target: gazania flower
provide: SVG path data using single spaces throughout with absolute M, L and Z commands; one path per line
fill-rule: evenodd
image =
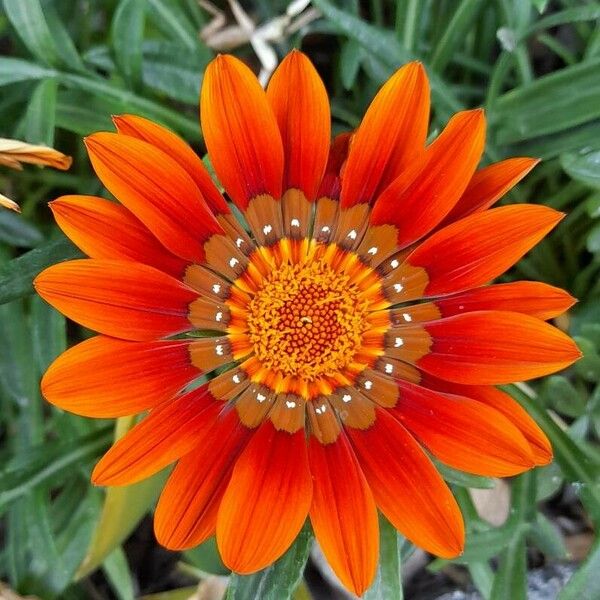
M 544 321 L 566 310 L 574 300 L 565 292 L 541 283 L 517 282 L 485 286 L 518 260 L 556 225 L 563 215 L 538 204 L 489 207 L 535 165 L 531 158 L 511 159 L 477 170 L 484 145 L 485 120 L 482 110 L 459 112 L 428 146 L 429 86 L 422 66 L 416 62 L 399 69 L 377 94 L 357 131 L 330 140 L 330 115 L 325 88 L 306 56 L 293 51 L 275 72 L 265 93 L 250 70 L 232 56 L 220 56 L 206 69 L 201 96 L 201 123 L 212 165 L 227 194 L 222 197 L 199 158 L 176 135 L 145 119 L 128 115 L 115 118 L 117 133 L 95 133 L 85 141 L 97 176 L 121 204 L 94 197 L 65 195 L 50 205 L 62 230 L 91 258 L 54 265 L 35 279 L 37 293 L 70 318 L 100 333 L 62 354 L 48 370 L 41 385 L 47 400 L 77 414 L 103 418 L 148 412 L 147 416 L 108 451 L 92 473 L 96 485 L 129 485 L 177 461 L 155 510 L 157 541 L 172 550 L 192 547 L 215 535 L 224 563 L 237 573 L 250 573 L 270 564 L 287 550 L 308 517 L 329 563 L 347 587 L 360 595 L 373 580 L 378 554 L 378 508 L 410 541 L 441 557 L 455 557 L 463 550 L 464 530 L 459 507 L 429 456 L 455 468 L 487 476 L 510 476 L 551 461 L 551 444 L 529 416 L 495 385 L 537 377 L 562 369 L 578 358 L 578 349 L 567 336 Z

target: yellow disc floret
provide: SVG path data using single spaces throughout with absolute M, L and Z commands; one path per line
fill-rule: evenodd
M 367 328 L 368 303 L 346 274 L 335 271 L 326 260 L 316 259 L 305 263 L 295 264 L 284 264 L 269 274 L 248 305 L 248 331 L 255 355 L 262 365 L 284 377 L 289 376 L 311 381 L 323 376 L 332 376 L 344 369 L 351 361 L 361 346 L 361 336 Z

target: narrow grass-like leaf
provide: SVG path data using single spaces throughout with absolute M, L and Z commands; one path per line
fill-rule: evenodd
M 301 580 L 308 557 L 312 540 L 312 531 L 306 524 L 292 546 L 281 558 L 269 567 L 255 574 L 247 576 L 231 575 L 227 593 L 227 600 L 254 600 L 258 598 L 262 600 L 289 600 Z
M 58 73 L 53 70 L 25 60 L 17 58 L 5 57 L 0 57 L 0 87 L 6 85 L 26 81 L 41 79 L 54 76 Z
M 569 153 L 561 156 L 561 165 L 565 172 L 573 178 L 596 189 L 600 189 L 600 150 L 579 154 Z
M 26 248 L 31 248 L 40 244 L 43 240 L 43 236 L 37 227 L 26 220 L 23 216 L 4 210 L 0 212 L 0 242 L 12 246 Z
M 563 537 L 555 525 L 542 513 L 538 513 L 532 527 L 530 529 L 527 536 L 531 543 L 541 550 L 545 556 L 551 559 L 564 560 L 567 558 L 567 552 Z
M 144 29 L 146 6 L 145 0 L 121 0 L 115 12 L 112 23 L 111 32 L 112 44 L 116 62 L 121 72 L 131 87 L 135 89 L 139 87 L 141 80 L 142 56 L 142 45 Z
M 108 98 L 116 102 L 121 103 L 123 112 L 132 112 L 163 122 L 186 136 L 192 140 L 197 140 L 201 137 L 197 121 L 163 105 L 144 97 L 137 95 L 131 91 L 115 87 L 105 80 L 66 73 L 60 73 L 59 80 L 68 87 L 84 91 L 95 96 Z
M 41 271 L 49 266 L 62 261 L 82 257 L 82 253 L 66 238 L 62 238 L 49 242 L 30 251 L 0 267 L 0 305 L 10 301 L 33 293 L 32 281 Z
M 403 538 L 389 522 L 386 518 L 380 515 L 379 521 L 380 537 L 380 554 L 376 577 L 372 585 L 365 593 L 363 597 L 366 600 L 386 600 L 391 598 L 402 600 L 403 596 L 401 569 L 402 565 L 401 560 L 401 551 L 403 542 Z
M 124 552 L 121 547 L 117 547 L 105 560 L 103 564 L 103 569 L 115 593 L 119 600 L 134 600 L 134 589 L 127 559 Z
M 34 358 L 38 373 L 43 374 L 54 359 L 67 348 L 66 334 L 66 318 L 38 296 L 33 296 L 30 303 L 31 311 L 30 316 Z
M 437 42 L 433 48 L 429 62 L 431 68 L 437 72 L 441 72 L 450 63 L 456 50 L 464 44 L 465 38 L 477 19 L 480 11 L 486 3 L 481 0 L 462 0 L 447 25 L 443 35 Z
M 499 98 L 494 105 L 493 123 L 498 125 L 497 142 L 501 144 L 512 143 L 566 130 L 572 127 L 600 118 L 600 79 L 598 75 L 600 68 L 600 58 L 568 67 L 540 78 L 528 85 L 511 90 Z
M 81 579 L 99 567 L 106 559 L 131 533 L 159 495 L 168 474 L 168 468 L 149 478 L 132 485 L 107 488 L 101 515 L 95 529 L 94 535 L 84 558 L 76 574 L 76 579 Z M 135 419 L 131 417 L 122 417 L 116 421 L 115 439 L 120 438 L 130 428 L 135 424 Z
M 491 489 L 495 487 L 495 483 L 493 479 L 486 477 L 474 475 L 453 469 L 445 465 L 437 460 L 433 459 L 437 469 L 446 481 L 453 484 L 468 488 Z
M 570 481 L 584 483 L 592 485 L 597 481 L 599 467 L 575 441 L 565 433 L 549 415 L 543 406 L 528 393 L 524 392 L 519 386 L 506 386 L 505 390 L 522 405 L 537 422 L 551 440 L 554 451 L 555 458 L 564 474 Z
M 18 455 L 18 459 L 0 472 L 0 510 L 8 504 L 24 496 L 37 486 L 52 480 L 56 485 L 60 481 L 58 477 L 64 474 L 75 465 L 79 464 L 96 456 L 107 446 L 110 439 L 110 433 L 107 428 L 103 428 L 81 438 L 62 442 L 44 443 Z
M 39 144 L 52 147 L 54 144 L 54 137 L 56 113 L 57 89 L 57 83 L 55 79 L 49 78 L 37 84 L 27 108 L 23 120 L 23 130 L 25 140 L 33 144 Z
M 42 64 L 57 66 L 59 62 L 58 52 L 44 15 L 41 4 L 38 0 L 4 0 L 4 10 L 15 30 L 29 50 Z
M 150 9 L 150 14 L 156 26 L 171 38 L 192 51 L 196 49 L 199 44 L 199 33 L 178 3 L 164 0 L 148 0 L 148 4 Z

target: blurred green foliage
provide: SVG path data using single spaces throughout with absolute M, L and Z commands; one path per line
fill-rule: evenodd
M 0 190 L 22 204 L 23 216 L 0 211 L 0 540 L 0 577 L 21 593 L 71 599 L 94 597 L 97 580 L 87 578 L 90 568 L 100 565 L 117 598 L 128 600 L 140 590 L 120 544 L 155 500 L 156 485 L 109 495 L 89 485 L 90 467 L 114 437 L 112 423 L 76 417 L 44 404 L 37 383 L 46 366 L 68 345 L 65 319 L 32 295 L 31 280 L 44 266 L 79 255 L 52 223 L 45 202 L 63 193 L 102 194 L 83 151 L 82 136 L 111 127 L 110 114 L 129 112 L 146 116 L 175 129 L 204 153 L 197 118 L 197 101 L 203 70 L 214 54 L 198 34 L 211 18 L 195 0 L 3 0 L 0 10 L 0 135 L 54 146 L 75 158 L 73 168 L 65 173 L 34 168 L 0 174 Z M 600 3 L 574 0 L 344 0 L 312 0 L 322 16 L 273 42 L 280 58 L 293 47 L 302 47 L 315 62 L 331 94 L 335 133 L 355 127 L 378 86 L 402 63 L 415 59 L 423 61 L 431 78 L 433 107 L 431 130 L 434 136 L 455 110 L 484 105 L 489 123 L 486 162 L 514 155 L 539 156 L 545 160 L 504 202 L 540 202 L 568 213 L 555 232 L 506 275 L 507 280 L 524 277 L 566 287 L 580 302 L 559 324 L 575 335 L 585 357 L 569 371 L 526 386 L 508 388 L 552 438 L 556 463 L 513 480 L 510 517 L 498 528 L 479 517 L 467 488 L 492 486 L 492 481 L 443 469 L 467 518 L 468 542 L 465 554 L 454 563 L 466 567 L 483 598 L 495 600 L 525 599 L 528 548 L 536 548 L 548 561 L 568 558 L 563 537 L 543 510 L 546 502 L 568 486 L 595 528 L 600 520 L 600 451 L 600 39 Z M 232 577 L 228 598 L 284 599 L 301 580 L 311 538 L 307 529 L 286 556 L 266 571 L 248 578 Z M 382 522 L 382 562 L 368 599 L 389 600 L 401 596 L 400 563 L 411 553 L 411 547 Z M 600 598 L 600 544 L 596 540 L 588 556 L 559 598 Z M 188 573 L 225 573 L 212 543 L 182 555 Z M 242 3 L 256 24 L 265 24 L 285 13 L 288 2 L 256 0 Z M 242 44 L 233 51 L 258 68 L 251 44 Z M 69 343 L 85 334 L 76 328 L 68 328 Z M 431 563 L 430 570 L 445 568 L 446 560 Z M 295 597 L 310 597 L 302 585 Z

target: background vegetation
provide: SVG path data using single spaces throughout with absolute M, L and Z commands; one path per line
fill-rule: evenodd
M 445 471 L 467 518 L 468 542 L 464 556 L 453 562 L 426 560 L 382 522 L 382 561 L 377 581 L 365 597 L 384 600 L 401 598 L 400 565 L 406 564 L 408 598 L 431 598 L 445 589 L 474 586 L 485 600 L 519 600 L 526 597 L 528 569 L 576 560 L 577 570 L 559 596 L 560 600 L 600 598 L 600 543 L 595 535 L 600 517 L 600 449 L 600 50 L 600 3 L 570 0 L 372 0 L 368 2 L 315 0 L 307 7 L 284 0 L 243 2 L 249 21 L 235 7 L 223 6 L 225 24 L 213 21 L 212 6 L 195 0 L 4 0 L 0 7 L 0 136 L 51 145 L 75 158 L 68 173 L 34 167 L 0 173 L 0 191 L 22 204 L 22 215 L 0 211 L 0 579 L 21 594 L 35 594 L 44 599 L 130 598 L 180 588 L 156 598 L 187 598 L 201 580 L 204 598 L 220 598 L 226 582 L 211 576 L 226 574 L 211 543 L 180 556 L 161 551 L 153 540 L 148 518 L 165 473 L 130 488 L 99 490 L 89 485 L 90 468 L 115 436 L 114 422 L 78 418 L 44 404 L 37 387 L 41 373 L 66 346 L 86 335 L 32 294 L 31 279 L 46 265 L 79 255 L 53 224 L 45 202 L 64 193 L 102 194 L 83 149 L 82 135 L 111 128 L 110 115 L 130 111 L 170 125 L 204 153 L 197 117 L 197 97 L 204 67 L 217 50 L 230 50 L 260 70 L 257 54 L 268 59 L 270 48 L 280 57 L 293 47 L 301 47 L 312 58 L 331 93 L 335 132 L 354 128 L 378 86 L 399 65 L 416 57 L 424 62 L 432 82 L 433 110 L 431 129 L 433 136 L 455 110 L 484 105 L 489 122 L 486 162 L 517 154 L 542 157 L 543 163 L 505 200 L 543 203 L 569 213 L 554 233 L 511 272 L 506 279 L 531 278 L 564 287 L 579 299 L 579 304 L 557 324 L 576 337 L 585 357 L 568 372 L 509 390 L 530 412 L 554 442 L 555 463 L 514 479 L 508 489 L 488 479 Z M 266 573 L 230 579 L 228 599 L 341 598 L 314 552 L 307 565 L 312 534 L 306 529 L 290 552 Z M 482 505 L 468 490 L 493 488 L 493 525 L 482 516 Z M 118 420 L 116 436 L 132 424 Z

